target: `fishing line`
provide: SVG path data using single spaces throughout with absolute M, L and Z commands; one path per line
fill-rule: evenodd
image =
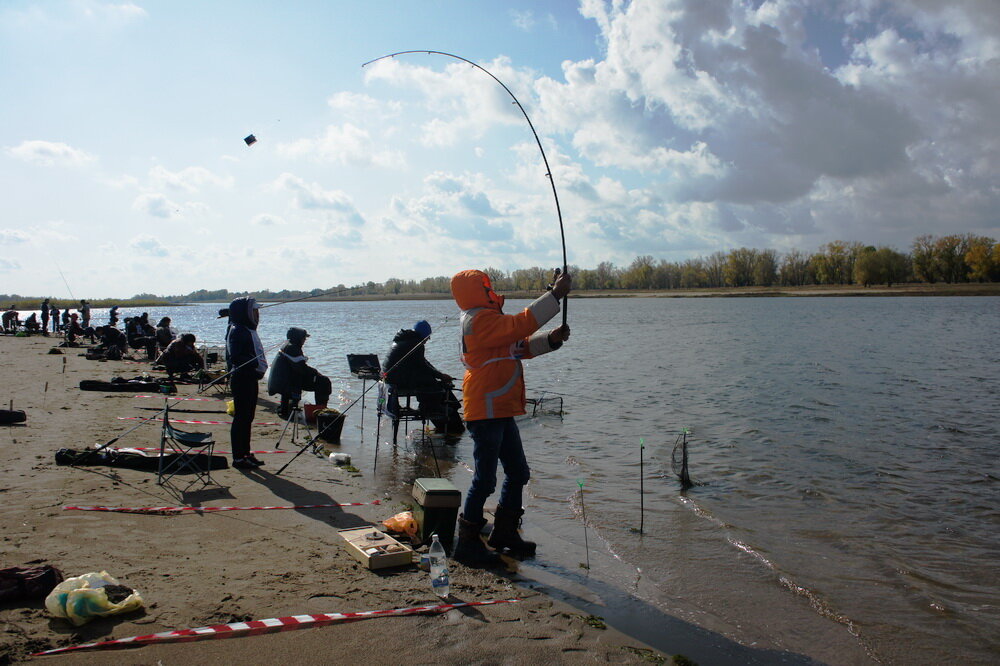
M 55 259 L 50 253 L 46 252 L 46 253 L 53 262 L 69 293 L 72 300 L 77 300 L 71 289 L 58 263 Z
M 448 52 L 429 50 L 406 50 L 385 55 L 366 62 L 361 66 L 363 67 L 381 60 L 407 54 L 425 53 L 429 55 L 439 55 L 452 58 L 466 63 L 485 73 L 503 88 L 512 99 L 526 120 L 535 139 L 545 166 L 546 174 L 550 184 L 555 203 L 561 238 L 561 244 L 563 263 L 562 271 L 568 274 L 568 266 L 564 226 L 557 192 L 553 176 L 541 141 L 530 118 L 521 103 L 513 93 L 500 79 L 478 64 L 463 57 Z M 565 327 L 567 323 L 567 309 L 568 296 L 564 296 L 562 307 L 562 323 Z

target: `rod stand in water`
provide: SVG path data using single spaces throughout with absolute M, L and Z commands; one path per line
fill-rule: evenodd
M 685 490 L 691 488 L 694 484 L 690 479 L 688 467 L 688 438 L 691 432 L 689 428 L 685 427 L 677 437 L 671 456 L 672 470 L 678 477 L 681 482 L 681 487 Z

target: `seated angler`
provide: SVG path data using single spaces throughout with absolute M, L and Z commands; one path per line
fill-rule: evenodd
M 129 345 L 135 349 L 145 349 L 149 360 L 155 359 L 156 355 L 156 346 L 155 329 L 149 324 L 148 317 L 148 313 L 143 313 L 140 317 L 131 318 L 126 320 L 126 333 Z
M 395 336 L 385 363 L 386 371 L 385 380 L 394 390 L 394 396 L 403 395 L 415 395 L 422 415 L 433 423 L 438 433 L 461 434 L 465 430 L 460 413 L 461 404 L 451 391 L 453 377 L 441 372 L 425 358 L 426 340 L 431 336 L 431 327 L 427 321 L 419 321 L 410 329 L 402 329 Z
M 168 317 L 163 317 L 158 323 L 154 333 L 159 350 L 165 350 L 174 340 L 175 334 L 171 326 L 171 319 Z
M 27 318 L 24 323 L 25 328 L 27 332 L 34 333 L 38 333 L 41 329 L 37 317 L 36 313 L 32 312 Z
M 315 392 L 315 401 L 318 406 L 325 407 L 332 391 L 332 384 L 329 378 L 307 364 L 308 357 L 303 354 L 302 348 L 308 335 L 306 330 L 293 327 L 286 332 L 287 341 L 276 355 L 269 375 L 267 389 L 269 395 L 279 394 L 281 398 L 279 414 L 282 418 L 287 418 L 292 407 L 299 402 L 303 390 Z
M 109 325 L 95 329 L 96 336 L 101 340 L 97 347 L 97 351 L 103 352 L 108 360 L 120 360 L 127 351 L 127 338 L 123 332 L 116 328 Z
M 204 368 L 204 362 L 195 345 L 196 336 L 190 333 L 186 333 L 170 343 L 167 347 L 157 358 L 155 363 L 163 365 L 171 378 L 176 374 L 180 374 Z
M 75 344 L 77 338 L 86 335 L 85 329 L 80 325 L 77 313 L 72 313 L 69 318 L 69 322 L 66 327 L 65 332 L 66 341 L 71 345 Z
M 19 313 L 12 304 L 9 309 L 3 312 L 2 318 L 3 332 L 12 333 L 16 332 L 19 322 Z

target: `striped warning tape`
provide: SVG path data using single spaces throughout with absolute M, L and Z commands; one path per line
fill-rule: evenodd
M 143 507 L 80 506 L 68 505 L 61 508 L 65 510 L 131 513 L 178 513 L 189 512 L 193 513 L 252 510 L 288 510 L 334 508 L 356 506 L 381 505 L 380 499 L 368 502 L 316 504 L 281 506 L 262 506 L 228 507 L 202 506 L 195 507 L 183 506 Z
M 171 397 L 166 398 L 172 401 L 204 401 L 227 402 L 223 399 L 196 397 Z M 143 394 L 131 396 L 134 398 L 150 399 L 148 398 L 164 399 L 164 395 L 148 395 Z
M 138 447 L 116 448 L 113 447 L 108 450 L 117 451 L 126 451 L 158 452 L 160 447 Z M 289 453 L 294 451 L 277 449 L 275 450 L 253 450 L 248 453 L 252 454 L 276 454 Z M 215 449 L 213 453 L 223 455 L 231 455 L 232 452 Z
M 429 613 L 442 613 L 458 608 L 520 602 L 520 599 L 499 599 L 494 600 L 435 605 L 396 609 L 377 610 L 349 613 L 309 614 L 208 626 L 190 629 L 177 630 L 58 648 L 35 653 L 30 656 L 42 656 L 89 649 L 112 649 L 138 645 L 174 642 L 191 642 L 201 640 L 247 636 L 281 632 L 327 625 L 339 622 L 364 620 L 382 617 L 404 616 Z
M 211 421 L 191 420 L 169 419 L 169 423 L 209 425 L 231 425 L 231 421 Z M 157 418 L 139 417 L 117 417 L 118 420 L 146 420 L 155 425 L 161 421 Z M 281 425 L 281 423 L 275 422 L 254 422 L 253 426 L 272 426 Z

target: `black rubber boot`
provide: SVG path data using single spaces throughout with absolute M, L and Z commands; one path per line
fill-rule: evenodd
M 524 513 L 523 509 L 509 509 L 499 505 L 495 515 L 494 527 L 488 541 L 489 545 L 499 551 L 507 549 L 513 554 L 525 557 L 534 556 L 536 549 L 536 543 L 522 539 L 518 531 L 521 524 L 521 518 Z
M 479 522 L 471 522 L 466 520 L 460 515 L 458 519 L 458 535 L 452 558 L 465 566 L 476 568 L 488 568 L 500 566 L 502 562 L 498 554 L 486 547 L 480 533 L 486 522 L 485 518 Z

